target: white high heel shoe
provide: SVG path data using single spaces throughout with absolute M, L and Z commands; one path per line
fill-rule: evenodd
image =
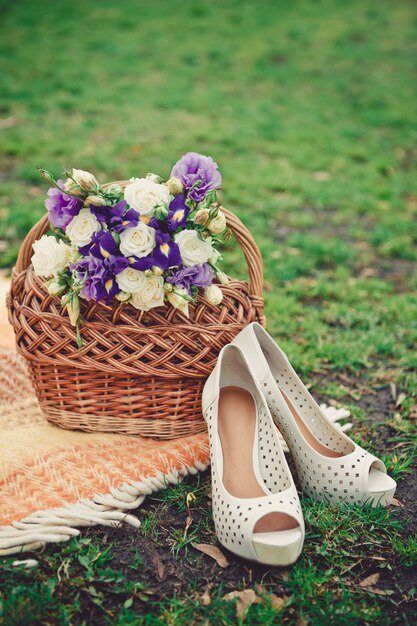
M 288 565 L 296 561 L 301 552 L 304 540 L 304 522 L 299 498 L 279 440 L 277 431 L 261 389 L 255 379 L 242 352 L 238 347 L 228 344 L 221 350 L 215 367 L 205 385 L 202 396 L 203 414 L 208 426 L 211 456 L 213 518 L 218 539 L 227 549 L 241 557 L 270 565 Z
M 286 441 L 292 454 L 304 493 L 314 499 L 324 499 L 337 504 L 343 502 L 386 506 L 390 504 L 395 493 L 396 483 L 386 472 L 384 463 L 355 443 L 329 420 L 317 404 L 292 367 L 286 355 L 262 326 L 255 322 L 243 329 L 231 343 L 240 347 L 250 362 L 251 367 L 262 390 L 275 421 Z

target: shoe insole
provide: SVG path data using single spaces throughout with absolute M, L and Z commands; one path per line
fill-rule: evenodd
M 268 495 L 266 488 L 261 486 L 255 474 L 253 464 L 253 451 L 256 429 L 256 406 L 250 393 L 243 388 L 231 386 L 221 388 L 220 393 L 218 412 L 218 429 L 223 455 L 223 483 L 225 488 L 232 496 L 245 499 L 262 497 Z M 285 513 L 267 513 L 256 524 L 253 532 L 267 532 L 292 529 L 298 526 L 295 519 Z
M 314 436 L 308 428 L 285 393 L 280 389 L 281 392 L 300 430 L 307 441 L 316 451 L 325 456 L 333 458 L 339 458 L 345 456 L 344 454 L 331 450 L 319 442 Z M 396 483 L 392 478 L 382 471 L 372 467 L 369 472 L 369 477 L 368 488 L 370 493 L 383 493 L 396 488 Z
M 311 447 L 319 453 L 325 456 L 332 458 L 338 458 L 346 455 L 335 451 L 334 451 L 320 443 L 306 425 L 289 399 L 281 388 L 280 389 L 281 393 L 295 419 L 296 423 L 302 434 Z

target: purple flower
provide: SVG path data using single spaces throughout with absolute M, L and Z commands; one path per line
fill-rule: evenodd
M 114 255 L 118 253 L 118 248 L 115 241 L 110 232 L 106 231 L 97 231 L 99 232 L 93 233 L 91 242 L 83 246 L 78 248 L 80 253 L 84 256 L 91 254 L 97 258 L 106 258 L 111 255 Z
M 85 284 L 81 294 L 88 300 L 98 300 L 106 298 L 106 304 L 115 295 L 120 291 L 114 277 L 129 266 L 129 260 L 120 253 L 115 241 L 110 233 L 105 231 L 101 231 L 94 234 L 91 243 L 78 249 L 85 257 L 71 266 L 71 269 L 75 269 L 79 273 L 85 278 Z
M 148 226 L 153 228 L 157 230 L 161 228 L 161 222 L 155 217 L 151 217 L 148 222 L 146 220 L 145 222 Z
M 173 273 L 164 280 L 175 285 L 180 288 L 185 288 L 190 295 L 191 293 L 191 286 L 193 285 L 204 288 L 210 286 L 214 277 L 214 273 L 210 266 L 206 263 L 199 265 L 195 265 L 188 267 L 184 267 Z
M 169 230 L 173 231 L 180 227 L 183 228 L 186 226 L 188 216 L 190 209 L 185 203 L 185 198 L 184 194 L 180 194 L 172 200 L 169 206 L 169 211 L 167 215 L 166 220 Z
M 208 191 L 220 188 L 222 179 L 217 165 L 212 158 L 193 152 L 188 152 L 174 166 L 170 176 L 175 176 L 181 180 L 186 190 L 189 190 L 197 181 L 201 181 L 198 187 L 189 192 L 188 196 L 197 203 L 203 200 Z
M 127 258 L 128 264 L 132 268 L 137 270 L 144 271 L 151 268 L 155 264 L 153 255 L 149 255 L 145 257 L 140 257 L 132 256 Z
M 127 228 L 137 226 L 139 219 L 139 213 L 134 209 L 130 208 L 126 211 L 127 205 L 126 200 L 122 200 L 113 206 L 102 206 L 90 205 L 90 210 L 100 222 L 107 224 L 110 228 L 119 233 Z
M 85 299 L 90 300 L 98 301 L 105 299 L 107 304 L 120 290 L 113 273 L 110 267 L 107 259 L 100 259 L 93 256 L 89 256 L 71 265 L 71 270 L 76 271 L 79 276 L 85 280 L 81 294 Z
M 178 245 L 172 240 L 169 234 L 165 234 L 157 230 L 155 234 L 156 242 L 156 246 L 153 251 L 154 264 L 163 270 L 173 266 L 179 266 L 182 261 Z
M 56 227 L 65 230 L 68 225 L 71 221 L 80 211 L 83 205 L 83 200 L 68 195 L 54 187 L 49 189 L 47 193 L 48 197 L 45 201 L 45 206 L 48 210 L 50 223 Z M 59 180 L 56 182 L 63 188 L 66 182 Z

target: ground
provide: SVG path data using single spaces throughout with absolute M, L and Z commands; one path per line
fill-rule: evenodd
M 320 400 L 333 400 L 352 411 L 354 438 L 382 457 L 399 484 L 396 504 L 387 510 L 354 508 L 338 509 L 303 500 L 307 528 L 306 547 L 299 563 L 287 570 L 256 567 L 224 552 L 229 564 L 225 569 L 191 544 L 216 544 L 210 513 L 210 481 L 207 472 L 149 498 L 137 513 L 142 520 L 141 529 L 90 530 L 68 544 L 31 555 L 40 561 L 37 568 L 27 572 L 11 567 L 12 559 L 3 560 L 0 573 L 0 619 L 5 624 L 229 624 L 244 620 L 246 624 L 414 624 L 417 611 L 416 448 L 417 231 L 415 225 L 417 209 L 415 86 L 417 12 L 411 2 L 319 0 L 299 3 L 239 0 L 137 2 L 133 0 L 60 3 L 22 0 L 18 3 L 2 3 L 2 53 L 0 253 L 2 267 L 10 268 L 28 228 L 42 215 L 45 189 L 37 174 L 35 164 L 59 173 L 67 166 L 91 170 L 102 182 L 155 172 L 168 176 L 174 161 L 188 149 L 211 155 L 218 163 L 223 176 L 223 203 L 246 223 L 261 248 L 265 265 L 265 296 L 268 327 Z M 247 276 L 243 258 L 235 245 L 225 249 L 225 270 L 238 277 Z M 253 589 L 236 600 L 223 599 L 226 593 Z

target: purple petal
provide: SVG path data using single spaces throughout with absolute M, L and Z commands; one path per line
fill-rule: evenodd
M 189 192 L 188 196 L 197 202 L 202 201 L 209 190 L 218 189 L 221 185 L 222 179 L 217 165 L 212 158 L 193 152 L 189 152 L 182 157 L 174 166 L 170 176 L 175 176 L 181 180 L 186 190 L 189 190 L 197 181 L 201 181 L 198 187 Z
M 79 212 L 84 204 L 82 200 L 68 195 L 54 187 L 49 189 L 47 193 L 48 196 L 45 201 L 45 207 L 47 208 L 51 224 L 56 227 L 65 230 L 68 225 L 71 221 Z M 57 180 L 58 184 L 64 188 L 65 182 L 61 180 Z

